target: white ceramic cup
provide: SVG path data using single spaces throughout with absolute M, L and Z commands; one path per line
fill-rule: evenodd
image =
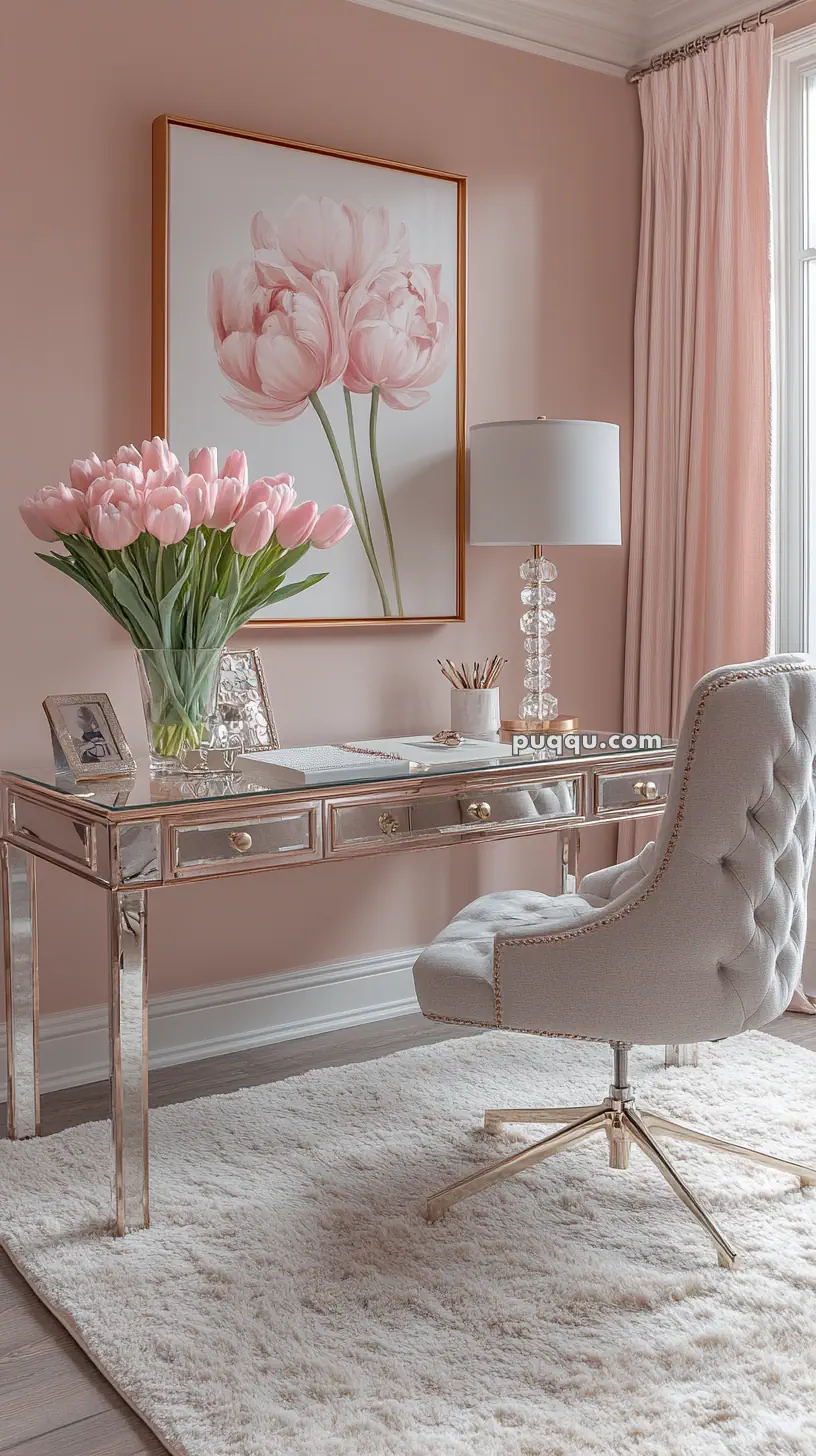
M 499 739 L 500 721 L 499 688 L 495 687 L 480 689 L 459 689 L 451 687 L 451 729 L 467 737 L 495 741 Z

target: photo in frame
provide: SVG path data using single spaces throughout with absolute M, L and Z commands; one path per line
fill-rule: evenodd
M 57 770 L 69 770 L 77 782 L 130 776 L 135 770 L 136 764 L 107 695 L 102 692 L 46 696 L 43 704 L 51 729 Z
M 349 505 L 355 526 L 330 559 L 327 578 L 307 593 L 262 609 L 249 626 L 444 621 L 464 618 L 465 268 L 466 183 L 464 177 L 163 115 L 154 121 L 153 432 L 166 437 L 181 460 L 201 443 L 216 444 L 221 461 L 234 447 L 246 451 L 251 478 L 291 474 L 300 499 Z

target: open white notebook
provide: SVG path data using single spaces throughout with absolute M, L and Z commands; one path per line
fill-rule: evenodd
M 328 781 L 339 783 L 367 778 L 400 777 L 424 767 L 480 767 L 512 756 L 511 745 L 471 739 L 454 748 L 445 748 L 432 742 L 432 735 L 419 735 L 411 738 L 359 740 L 344 744 L 270 750 L 240 756 L 237 766 L 246 768 L 257 781 L 274 786 L 285 784 L 315 786 Z

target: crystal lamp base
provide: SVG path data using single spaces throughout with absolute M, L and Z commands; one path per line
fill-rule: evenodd
M 521 596 L 523 611 L 520 622 L 521 631 L 524 635 L 525 665 L 524 682 L 525 694 L 519 707 L 519 719 L 532 725 L 550 721 L 558 717 L 558 702 L 550 688 L 551 681 L 550 672 L 551 660 L 550 637 L 555 627 L 555 615 L 550 609 L 557 593 L 547 584 L 557 578 L 556 566 L 541 555 L 526 560 L 519 569 L 523 585 Z

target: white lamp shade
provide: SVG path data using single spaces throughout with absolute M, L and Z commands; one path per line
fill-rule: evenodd
M 611 423 L 544 419 L 487 423 L 472 427 L 470 434 L 470 543 L 476 545 L 617 545 L 621 544 L 620 503 L 619 426 Z

